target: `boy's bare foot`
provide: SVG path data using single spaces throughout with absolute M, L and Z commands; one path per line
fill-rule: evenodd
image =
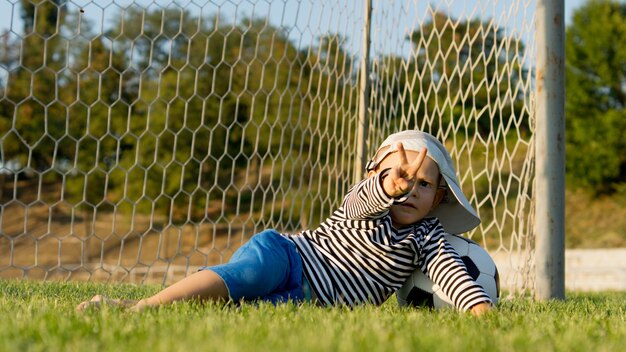
M 138 302 L 133 300 L 123 300 L 111 299 L 101 295 L 95 295 L 91 300 L 82 302 L 76 308 L 77 311 L 84 311 L 88 309 L 95 308 L 99 308 L 104 305 L 111 306 L 123 307 L 124 308 L 133 306 Z

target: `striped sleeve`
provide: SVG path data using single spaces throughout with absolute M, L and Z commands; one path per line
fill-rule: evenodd
M 423 262 L 419 263 L 421 270 L 436 284 L 440 287 L 458 309 L 466 311 L 475 305 L 481 303 L 493 303 L 482 287 L 473 280 L 460 257 L 445 238 L 442 226 L 440 224 L 427 235 L 422 238 L 423 242 L 421 247 L 423 252 L 422 258 Z
M 342 204 L 343 215 L 347 219 L 362 219 L 377 218 L 383 215 L 388 211 L 389 207 L 395 203 L 406 201 L 407 196 L 396 198 L 389 197 L 384 191 L 382 185 L 382 181 L 388 174 L 390 170 L 387 169 L 360 182 L 351 189 L 346 196 Z

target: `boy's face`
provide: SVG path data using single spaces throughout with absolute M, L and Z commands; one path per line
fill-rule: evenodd
M 390 214 L 393 225 L 397 229 L 412 225 L 427 216 L 439 203 L 445 194 L 445 190 L 438 187 L 441 176 L 437 164 L 430 157 L 426 157 L 417 172 L 415 183 L 405 202 L 390 207 Z M 398 153 L 391 153 L 382 160 L 377 168 L 378 172 L 391 167 L 401 162 Z M 418 157 L 418 152 L 406 150 L 407 161 L 410 163 Z

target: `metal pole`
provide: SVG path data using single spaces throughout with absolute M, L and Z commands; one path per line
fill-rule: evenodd
M 564 40 L 565 36 L 564 23 L 564 0 L 537 0 L 536 29 L 537 60 L 536 67 L 536 120 L 535 143 L 536 166 L 535 193 L 536 197 L 535 220 L 535 255 L 536 277 L 535 297 L 540 300 L 565 298 L 564 272 L 565 268 L 565 228 L 564 224 L 565 216 L 564 208 L 565 200 L 565 107 L 564 72 L 565 57 Z
M 370 36 L 371 26 L 370 26 L 372 6 L 370 0 L 365 0 L 363 34 L 363 47 L 362 60 L 360 68 L 359 95 L 359 103 L 356 148 L 357 152 L 356 155 L 354 175 L 354 183 L 359 182 L 363 178 L 365 166 L 368 160 L 366 140 L 369 128 L 369 110 L 368 112 L 369 101 L 370 79 L 369 80 L 370 69 L 369 58 L 371 41 Z

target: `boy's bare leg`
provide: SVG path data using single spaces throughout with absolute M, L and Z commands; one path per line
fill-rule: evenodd
M 223 301 L 228 300 L 229 296 L 227 287 L 222 279 L 215 272 L 208 270 L 201 270 L 183 279 L 159 292 L 153 296 L 146 299 L 141 300 L 131 308 L 134 310 L 140 310 L 147 307 L 151 307 L 170 303 L 181 300 L 195 299 L 202 300 Z
M 223 280 L 215 272 L 208 270 L 203 270 L 195 273 L 187 277 L 164 289 L 153 296 L 139 301 L 127 301 L 109 299 L 99 295 L 95 296 L 89 301 L 83 302 L 77 306 L 77 310 L 81 311 L 93 306 L 98 307 L 103 304 L 116 306 L 131 307 L 132 310 L 139 310 L 150 307 L 167 304 L 177 301 L 191 299 L 221 301 L 229 299 L 228 290 Z

